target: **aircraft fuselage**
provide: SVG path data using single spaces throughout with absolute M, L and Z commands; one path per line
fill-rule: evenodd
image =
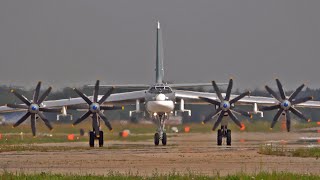
M 146 109 L 151 115 L 156 114 L 154 113 L 161 115 L 159 114 L 169 113 L 173 111 L 174 110 L 175 102 L 175 97 L 174 93 L 170 87 L 164 84 L 158 84 L 151 86 L 146 92 L 145 102 Z

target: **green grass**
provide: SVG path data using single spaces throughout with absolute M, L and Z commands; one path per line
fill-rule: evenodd
M 285 156 L 304 157 L 314 157 L 318 159 L 320 156 L 320 148 L 315 148 L 317 147 L 311 148 L 305 148 L 289 149 L 287 148 L 283 145 L 274 145 L 270 144 L 272 145 L 266 145 L 260 146 L 258 153 L 268 155 Z
M 102 179 L 113 180 L 122 180 L 127 179 L 138 180 L 142 179 L 151 180 L 165 180 L 169 179 L 178 180 L 186 180 L 193 179 L 206 180 L 210 179 L 215 180 L 249 180 L 254 179 L 273 180 L 277 179 L 286 180 L 315 180 L 320 178 L 319 176 L 314 175 L 302 174 L 298 174 L 282 172 L 274 172 L 270 173 L 264 172 L 259 172 L 261 173 L 251 175 L 243 173 L 239 173 L 234 175 L 222 176 L 217 175 L 213 176 L 204 175 L 191 173 L 182 174 L 175 172 L 164 174 L 154 173 L 150 176 L 142 176 L 138 173 L 132 173 L 122 174 L 115 172 L 109 172 L 107 176 L 89 175 L 71 175 L 53 174 L 47 173 L 33 174 L 13 173 L 5 172 L 0 175 L 0 179 L 7 179 L 26 180 L 24 179 L 32 180 L 45 179 L 58 180 L 62 179 L 67 180 L 91 180 L 89 179 L 98 180 Z

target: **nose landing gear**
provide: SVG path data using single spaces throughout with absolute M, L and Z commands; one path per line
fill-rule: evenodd
M 222 145 L 223 138 L 226 138 L 226 142 L 227 146 L 231 146 L 231 130 L 226 128 L 228 127 L 223 125 L 222 124 L 221 129 L 220 128 L 217 132 L 217 145 L 220 146 Z
M 162 145 L 164 145 L 164 147 L 167 143 L 167 136 L 165 130 L 165 121 L 167 117 L 168 116 L 162 115 L 158 115 L 156 118 L 156 119 L 158 122 L 158 127 L 157 131 L 154 135 L 154 143 L 157 147 L 159 144 L 161 139 Z

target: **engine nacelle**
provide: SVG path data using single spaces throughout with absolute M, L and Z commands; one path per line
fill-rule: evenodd
M 184 106 L 184 99 L 180 99 L 180 105 L 179 110 L 175 110 L 175 116 L 177 116 L 178 112 L 188 112 L 188 116 L 191 116 L 191 110 L 185 109 Z
M 141 111 L 140 104 L 140 100 L 138 99 L 136 99 L 136 104 L 135 102 L 136 106 L 136 109 L 132 111 L 129 111 L 129 117 L 133 117 L 131 116 L 135 113 L 143 113 L 144 117 L 145 115 L 145 111 Z
M 259 111 L 257 103 L 254 103 L 253 108 L 253 112 L 250 113 L 253 114 L 260 114 L 260 117 L 263 117 L 264 116 L 262 111 Z
M 63 106 L 61 110 L 61 114 L 58 114 L 57 116 L 57 120 L 60 121 L 60 120 L 63 121 L 69 121 L 73 120 L 73 116 L 71 114 L 67 114 L 67 107 L 65 106 Z

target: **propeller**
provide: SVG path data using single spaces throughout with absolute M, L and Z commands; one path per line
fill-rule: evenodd
M 240 127 L 243 127 L 235 114 L 235 113 L 238 114 L 252 118 L 251 117 L 251 115 L 247 112 L 237 109 L 234 108 L 234 104 L 244 97 L 250 94 L 250 91 L 247 91 L 230 100 L 232 87 L 233 87 L 233 79 L 230 79 L 225 97 L 223 98 L 220 90 L 217 85 L 215 81 L 212 81 L 212 84 L 215 91 L 219 100 L 214 100 L 209 98 L 203 97 L 198 97 L 202 100 L 214 105 L 218 106 L 218 108 L 207 116 L 203 122 L 202 121 L 203 124 L 214 118 L 214 117 L 218 115 L 218 117 L 212 129 L 213 130 L 214 130 L 218 127 L 222 120 L 225 114 L 227 114 L 232 120 L 232 121 Z
M 88 109 L 88 111 L 79 118 L 73 123 L 73 125 L 77 125 L 78 124 L 87 118 L 91 115 L 92 115 L 92 125 L 95 132 L 99 132 L 100 120 L 99 122 L 100 117 L 111 132 L 112 128 L 112 127 L 109 121 L 102 111 L 105 110 L 114 110 L 123 109 L 123 107 L 111 106 L 103 106 L 101 105 L 112 93 L 114 89 L 113 87 L 108 90 L 102 97 L 99 101 L 98 99 L 99 89 L 99 85 L 100 81 L 98 80 L 97 80 L 94 88 L 93 95 L 93 99 L 91 100 L 84 94 L 80 91 L 78 89 L 74 88 L 74 90 L 79 96 L 83 98 L 83 100 L 88 104 L 82 104 L 73 106 L 72 108 L 77 109 Z
M 279 94 L 273 91 L 270 87 L 266 85 L 265 87 L 268 92 L 278 101 L 277 105 L 263 107 L 259 110 L 266 111 L 278 109 L 278 111 L 274 117 L 272 122 L 271 125 L 271 129 L 272 129 L 278 120 L 278 119 L 283 112 L 286 114 L 286 125 L 288 133 L 290 131 L 291 119 L 290 112 L 294 114 L 300 118 L 305 120 L 310 123 L 310 119 L 308 119 L 298 110 L 294 107 L 294 106 L 305 102 L 313 99 L 314 98 L 310 96 L 297 99 L 295 99 L 297 95 L 301 92 L 305 85 L 304 84 L 300 85 L 288 98 L 286 95 L 282 85 L 278 78 L 276 80 L 277 86 L 279 90 Z
M 36 114 L 41 119 L 50 130 L 54 129 L 53 128 L 48 119 L 44 116 L 43 112 L 59 112 L 62 110 L 58 109 L 53 109 L 42 107 L 42 103 L 48 96 L 51 91 L 52 87 L 49 87 L 40 97 L 41 82 L 38 82 L 38 83 L 35 90 L 33 95 L 33 99 L 31 101 L 24 96 L 14 90 L 11 90 L 11 94 L 12 92 L 17 98 L 21 100 L 25 104 L 7 104 L 8 107 L 18 109 L 22 109 L 27 111 L 27 113 L 18 120 L 13 126 L 13 127 L 17 127 L 18 126 L 22 123 L 30 116 L 31 118 L 31 127 L 33 136 L 36 136 L 36 128 L 35 124 L 36 120 Z

